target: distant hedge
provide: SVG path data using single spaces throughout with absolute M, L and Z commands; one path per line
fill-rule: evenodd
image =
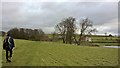
M 39 41 L 44 39 L 45 35 L 45 33 L 41 30 L 43 29 L 33 29 L 35 30 L 31 29 L 19 28 L 14 28 L 12 29 L 11 29 L 8 31 L 9 35 L 10 33 L 12 37 L 17 39 L 21 39 L 32 40 Z

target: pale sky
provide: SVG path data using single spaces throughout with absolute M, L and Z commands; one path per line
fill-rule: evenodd
M 1 5 L 0 10 L 1 14 L 0 15 L 1 16 L 3 17 L 0 17 L 1 22 L 2 30 L 7 31 L 12 28 L 16 27 L 21 28 L 28 28 L 37 29 L 41 28 L 46 33 L 50 33 L 54 31 L 54 29 L 55 25 L 59 23 L 62 19 L 70 16 L 74 17 L 78 20 L 80 20 L 82 18 L 88 17 L 89 19 L 93 21 L 94 28 L 95 27 L 98 31 L 97 35 L 98 34 L 104 34 L 105 32 L 113 34 L 118 34 L 118 0 L 96 0 L 98 1 L 92 0 L 74 0 L 67 1 L 69 0 L 50 0 L 52 1 L 44 0 L 30 0 L 29 2 L 25 0 L 2 0 L 2 1 L 0 4 Z

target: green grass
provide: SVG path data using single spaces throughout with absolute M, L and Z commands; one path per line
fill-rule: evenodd
M 116 37 L 107 37 L 107 39 L 106 41 L 106 37 L 102 37 L 98 36 L 100 37 L 94 36 L 96 37 L 91 37 L 92 39 L 92 43 L 95 44 L 102 46 L 120 46 L 119 42 L 120 43 L 119 41 L 118 43 L 118 39 L 120 38 Z
M 116 37 L 117 36 L 109 37 L 107 35 L 107 41 L 105 36 L 98 36 L 92 35 L 94 36 L 88 36 L 92 39 L 91 43 L 96 44 L 100 46 L 109 46 L 107 45 L 112 46 L 120 46 L 119 42 L 120 43 L 119 41 L 118 43 L 118 39 L 120 39 L 120 38 Z M 60 43 L 61 42 L 62 44 L 62 39 L 60 40 L 56 40 L 53 42 L 59 42 Z M 78 41 L 79 36 L 77 34 L 76 37 Z M 52 35 L 49 34 L 48 36 L 51 38 L 52 38 Z M 86 43 L 85 44 L 86 46 Z
M 120 44 L 118 43 L 92 43 L 100 46 L 120 46 Z
M 111 66 L 118 65 L 118 49 L 112 48 L 93 47 L 83 46 L 72 45 L 68 44 L 64 44 L 57 42 L 44 42 L 34 41 L 22 40 L 16 39 L 15 42 L 15 46 L 16 46 L 14 50 L 12 61 L 11 63 L 6 63 L 5 57 L 5 53 L 4 49 L 2 52 L 3 52 L 2 58 L 2 62 L 3 66 L 102 66 L 100 65 L 107 66 Z

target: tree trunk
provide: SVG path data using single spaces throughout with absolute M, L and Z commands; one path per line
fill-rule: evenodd
M 73 36 L 74 39 L 76 44 L 79 45 L 78 41 L 77 41 L 75 36 Z
M 65 38 L 63 33 L 62 38 L 64 44 L 65 42 Z
M 81 43 L 82 36 L 82 32 L 81 32 L 79 40 L 79 44 L 78 45 L 82 44 Z
M 62 40 L 63 38 L 63 43 L 65 43 L 65 39 L 63 37 Z

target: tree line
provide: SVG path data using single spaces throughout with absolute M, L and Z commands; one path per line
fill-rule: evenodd
M 0 36 L 4 36 L 5 34 L 5 32 L 4 31 L 0 31 Z
M 42 29 L 33 29 L 35 30 L 31 29 L 19 28 L 15 28 L 11 29 L 7 32 L 10 34 L 12 34 L 10 35 L 14 37 L 12 38 L 19 39 L 24 39 L 29 40 L 40 41 L 44 39 L 45 38 L 45 34 Z

